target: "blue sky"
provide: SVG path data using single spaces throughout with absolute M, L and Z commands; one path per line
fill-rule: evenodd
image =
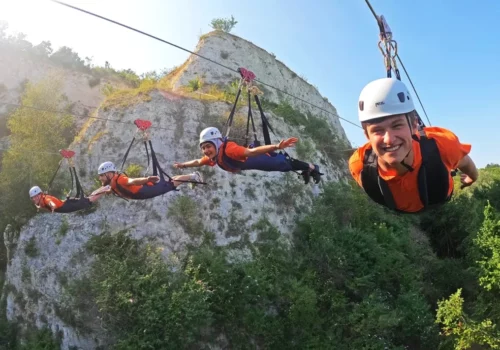
M 209 23 L 213 18 L 234 16 L 238 23 L 232 33 L 248 40 L 274 54 L 295 72 L 306 77 L 337 109 L 341 117 L 357 123 L 357 99 L 363 86 L 372 80 L 385 76 L 382 57 L 378 49 L 378 27 L 364 0 L 319 0 L 308 2 L 293 0 L 256 0 L 251 2 L 220 0 L 185 0 L 179 1 L 157 0 L 128 1 L 124 0 L 66 0 L 72 4 L 125 23 L 194 51 L 200 34 L 210 31 Z M 430 0 L 413 1 L 405 0 L 370 0 L 376 12 L 385 16 L 398 43 L 400 56 L 421 98 L 432 125 L 445 127 L 455 132 L 462 142 L 472 143 L 471 156 L 480 168 L 489 163 L 500 163 L 500 156 L 494 147 L 494 138 L 500 131 L 500 114 L 498 106 L 500 91 L 500 1 Z M 96 64 L 103 64 L 107 59 L 115 69 L 130 68 L 139 73 L 179 65 L 188 57 L 188 53 L 125 29 L 48 1 L 34 0 L 0 1 L 0 19 L 7 20 L 12 30 L 26 33 L 30 41 L 36 44 L 43 40 L 50 40 L 55 48 L 64 45 L 71 47 L 83 57 L 93 57 Z M 341 122 L 350 140 L 356 147 L 366 142 L 360 128 Z M 419 114 L 425 118 L 419 105 Z M 403 71 L 403 81 L 408 82 Z

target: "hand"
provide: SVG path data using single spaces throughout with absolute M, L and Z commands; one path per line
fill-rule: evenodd
M 283 140 L 279 143 L 277 147 L 278 149 L 282 149 L 293 146 L 298 140 L 298 138 L 293 137 L 286 140 Z
M 462 184 L 460 188 L 462 189 L 466 187 L 471 186 L 475 181 L 467 175 L 465 174 L 461 174 L 460 179 L 460 180 Z
M 96 190 L 91 193 L 90 196 L 93 196 L 99 194 L 108 194 L 112 192 L 111 187 L 108 185 L 104 186 L 103 186 Z
M 181 169 L 186 167 L 183 163 L 179 163 L 175 162 L 174 165 L 175 168 Z
M 160 181 L 160 180 L 159 176 L 148 176 L 147 180 L 149 181 L 147 182 L 151 182 L 156 183 Z

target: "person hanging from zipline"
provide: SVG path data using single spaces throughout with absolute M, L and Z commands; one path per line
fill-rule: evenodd
M 404 213 L 419 213 L 444 204 L 450 200 L 453 194 L 454 186 L 453 178 L 458 168 L 462 173 L 460 179 L 462 188 L 472 185 L 478 179 L 478 171 L 470 155 L 471 145 L 462 143 L 454 133 L 442 127 L 426 127 L 416 111 L 413 100 L 406 86 L 402 81 L 396 60 L 398 49 L 397 43 L 393 38 L 393 34 L 384 17 L 374 14 L 380 31 L 379 48 L 383 56 L 387 77 L 370 82 L 361 91 L 358 102 L 358 116 L 368 142 L 356 150 L 349 160 L 349 169 L 354 179 L 365 191 L 372 200 L 394 211 Z M 392 70 L 396 74 L 396 80 L 392 76 Z
M 153 173 L 155 175 L 137 178 L 132 178 L 118 171 L 113 162 L 108 161 L 101 164 L 98 169 L 99 180 L 103 186 L 111 186 L 107 193 L 112 193 L 122 198 L 136 200 L 141 200 L 153 198 L 164 194 L 171 191 L 175 191 L 179 185 L 189 182 L 192 183 L 202 183 L 203 179 L 199 172 L 195 172 L 191 174 L 174 176 L 166 180 L 164 174 L 161 170 Z M 155 161 L 153 161 L 153 167 L 155 167 Z
M 30 199 L 38 209 L 45 209 L 50 211 L 53 213 L 70 213 L 82 210 L 89 209 L 101 196 L 107 192 L 107 189 L 103 189 L 103 192 L 93 194 L 89 196 L 71 197 L 62 200 L 54 196 L 44 193 L 39 186 L 33 186 L 29 191 Z
M 371 82 L 365 86 L 359 97 L 358 106 L 359 119 L 368 142 L 356 150 L 349 160 L 349 169 L 354 179 L 365 191 L 372 200 L 393 210 L 406 213 L 417 213 L 437 205 L 443 204 L 451 199 L 454 187 L 453 175 L 456 168 L 462 172 L 460 180 L 463 188 L 471 185 L 478 179 L 478 171 L 470 155 L 471 145 L 461 143 L 457 136 L 449 130 L 439 127 L 419 127 L 422 122 L 415 109 L 412 97 L 404 83 L 395 78 L 383 78 Z
M 69 150 L 61 150 L 60 152 L 62 156 L 68 160 L 70 173 L 72 181 L 71 189 L 64 201 L 56 197 L 43 192 L 39 186 L 33 186 L 29 191 L 29 195 L 31 200 L 38 209 L 44 209 L 52 212 L 61 213 L 70 213 L 82 210 L 89 209 L 107 190 L 107 188 L 101 188 L 95 191 L 89 196 L 85 196 L 84 191 L 81 185 L 72 159 L 74 152 Z M 61 164 L 60 163 L 48 186 L 49 191 Z M 73 181 L 75 182 L 76 190 L 76 195 L 71 198 L 71 194 L 73 187 Z
M 107 193 L 111 193 L 124 199 L 143 200 L 153 198 L 175 190 L 183 183 L 190 183 L 193 185 L 200 184 L 204 184 L 202 175 L 198 172 L 186 175 L 179 175 L 171 177 L 162 169 L 157 159 L 152 143 L 147 134 L 146 130 L 151 126 L 151 122 L 138 119 L 134 121 L 139 130 L 143 132 L 144 139 L 144 143 L 148 159 L 148 168 L 150 159 L 149 160 L 148 144 L 151 155 L 151 159 L 153 167 L 153 175 L 139 178 L 131 178 L 117 169 L 113 162 L 107 161 L 100 165 L 97 172 L 102 185 L 110 187 Z M 124 165 L 129 152 L 135 140 L 135 136 L 122 160 L 122 169 Z
M 209 127 L 200 132 L 199 145 L 203 154 L 203 158 L 184 162 L 174 162 L 174 168 L 180 168 L 218 165 L 223 170 L 233 173 L 238 173 L 245 170 L 258 170 L 267 172 L 280 171 L 278 172 L 300 171 L 305 183 L 309 184 L 311 176 L 316 184 L 320 182 L 322 174 L 318 165 L 301 161 L 290 157 L 284 149 L 295 145 L 298 139 L 294 137 L 283 140 L 276 144 L 271 143 L 269 130 L 273 131 L 264 113 L 258 95 L 262 93 L 256 86 L 252 85 L 255 75 L 250 71 L 243 68 L 238 68 L 241 78 L 237 95 L 226 124 L 227 126 L 226 136 L 224 138 L 217 127 Z M 243 86 L 247 86 L 248 96 L 248 114 L 245 141 L 244 147 L 229 139 L 229 135 L 236 108 Z M 253 95 L 260 112 L 265 145 L 261 146 L 258 140 L 252 112 L 251 98 Z M 249 137 L 250 125 L 252 126 L 254 137 L 253 143 L 247 147 Z
M 298 139 L 293 137 L 281 141 L 277 144 L 266 145 L 249 148 L 239 145 L 232 141 L 224 141 L 222 135 L 218 129 L 214 127 L 208 127 L 200 133 L 199 145 L 203 154 L 203 158 L 180 163 L 178 162 L 174 163 L 174 167 L 181 168 L 207 166 L 213 166 L 217 165 L 224 170 L 233 173 L 237 173 L 244 170 L 259 170 L 268 172 L 275 171 L 283 172 L 296 171 L 302 171 L 301 175 L 307 185 L 312 177 L 315 183 L 319 183 L 321 179 L 321 174 L 317 165 L 294 159 L 285 154 L 275 152 L 295 145 Z

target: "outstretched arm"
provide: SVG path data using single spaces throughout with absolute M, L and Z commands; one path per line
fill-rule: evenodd
M 137 178 L 129 178 L 128 181 L 128 185 L 143 185 L 150 181 L 154 183 L 158 182 L 160 180 L 159 176 L 147 176 L 149 177 Z
M 279 144 L 271 145 L 265 145 L 250 149 L 246 149 L 244 155 L 246 157 L 252 157 L 264 154 L 281 149 L 282 149 L 293 146 L 298 140 L 299 139 L 293 137 L 286 140 L 282 140 Z
M 477 180 L 478 176 L 478 171 L 472 159 L 467 155 L 459 162 L 458 167 L 458 168 L 461 172 L 465 173 L 461 175 L 461 178 L 462 188 L 469 186 Z
M 47 203 L 47 204 L 49 207 L 51 212 L 54 213 L 54 209 L 55 210 L 57 206 L 56 205 L 52 200 L 48 200 Z
M 174 165 L 174 167 L 180 169 L 180 168 L 195 167 L 199 167 L 203 165 L 199 162 L 201 161 L 197 159 L 196 160 L 188 161 L 189 162 L 179 163 L 175 162 Z

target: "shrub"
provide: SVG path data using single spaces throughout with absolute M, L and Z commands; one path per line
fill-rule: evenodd
M 188 84 L 190 91 L 196 91 L 200 89 L 202 85 L 202 82 L 200 78 L 198 77 L 196 77 L 188 82 Z
M 32 258 L 37 256 L 39 252 L 37 246 L 36 241 L 36 237 L 34 236 L 32 236 L 26 245 L 25 250 L 25 254 L 28 256 Z
M 220 30 L 229 33 L 234 27 L 238 22 L 236 21 L 235 20 L 233 16 L 231 14 L 231 18 L 223 19 L 225 18 L 216 18 L 211 21 L 211 27 L 216 30 Z
M 138 177 L 142 177 L 142 166 L 141 166 L 137 164 L 130 164 L 125 170 L 124 172 L 130 177 L 134 178 Z

